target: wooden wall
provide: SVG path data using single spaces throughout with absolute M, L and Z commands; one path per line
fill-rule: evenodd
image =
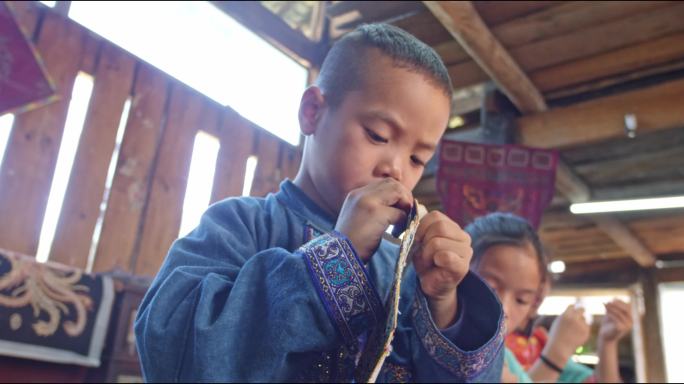
M 0 216 L 4 220 L 0 230 L 0 247 L 31 255 L 36 255 L 40 234 L 74 83 L 79 72 L 89 73 L 95 82 L 52 248 L 48 260 L 83 268 L 87 265 L 90 248 L 104 193 L 107 172 L 115 147 L 115 140 L 125 102 L 130 98 L 131 104 L 93 265 L 94 272 L 116 269 L 142 275 L 155 275 L 170 245 L 178 234 L 194 139 L 199 130 L 217 137 L 220 142 L 211 202 L 242 193 L 246 159 L 253 154 L 259 159 L 252 191 L 253 196 L 262 196 L 277 189 L 280 181 L 286 177 L 293 178 L 298 168 L 300 154 L 298 150 L 248 121 L 229 108 L 224 107 L 61 15 L 34 2 L 8 2 L 25 32 L 33 41 L 62 98 L 57 102 L 16 116 L 0 171 Z

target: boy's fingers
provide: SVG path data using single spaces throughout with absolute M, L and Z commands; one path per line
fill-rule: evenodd
M 413 202 L 413 196 L 409 190 L 396 180 L 389 178 L 385 178 L 377 187 L 376 193 L 382 205 L 388 206 L 392 206 L 407 212 L 411 209 Z
M 424 243 L 429 241 L 432 237 L 443 237 L 466 242 L 470 245 L 470 236 L 458 226 L 458 224 L 452 221 L 452 220 L 442 213 L 437 211 L 433 211 L 425 215 L 425 216 L 421 221 L 418 229 L 416 233 L 416 240 Z

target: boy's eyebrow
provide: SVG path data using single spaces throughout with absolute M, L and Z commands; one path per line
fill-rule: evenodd
M 382 120 L 396 130 L 402 131 L 405 129 L 398 122 L 395 118 L 381 110 L 377 110 L 369 113 L 367 116 L 371 118 L 376 118 Z M 432 143 L 423 141 L 419 141 L 416 146 L 427 150 L 433 151 L 437 149 L 437 145 Z

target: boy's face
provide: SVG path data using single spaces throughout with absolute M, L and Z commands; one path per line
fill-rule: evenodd
M 307 191 L 313 199 L 334 214 L 338 214 L 347 195 L 351 190 L 364 186 L 375 180 L 392 177 L 411 191 L 420 179 L 425 165 L 432 156 L 448 122 L 450 107 L 450 101 L 443 91 L 421 74 L 393 66 L 391 59 L 379 53 L 372 52 L 368 55 L 377 55 L 369 60 L 372 64 L 363 89 L 348 92 L 336 108 L 330 108 L 322 103 L 314 121 L 308 120 L 311 125 L 306 129 L 307 119 L 305 107 L 306 93 L 300 111 L 303 133 L 308 134 L 306 170 L 309 174 L 314 191 Z M 307 91 L 310 98 L 323 97 L 315 87 Z

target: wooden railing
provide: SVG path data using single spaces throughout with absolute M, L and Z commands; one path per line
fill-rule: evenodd
M 86 72 L 95 79 L 92 94 L 50 254 L 48 260 L 82 268 L 86 267 L 105 188 L 105 182 L 125 101 L 130 98 L 131 105 L 110 191 L 92 269 L 96 272 L 118 269 L 138 275 L 155 275 L 170 245 L 178 235 L 194 139 L 197 132 L 202 130 L 216 137 L 220 144 L 211 202 L 242 193 L 246 159 L 253 154 L 259 158 L 251 194 L 259 197 L 277 189 L 281 179 L 294 177 L 299 165 L 300 151 L 246 120 L 231 109 L 217 103 L 65 17 L 34 2 L 8 2 L 24 30 L 32 39 L 60 96 L 59 101 L 37 109 L 16 115 L 0 171 L 0 247 L 35 256 L 64 128 L 74 81 L 79 72 Z

